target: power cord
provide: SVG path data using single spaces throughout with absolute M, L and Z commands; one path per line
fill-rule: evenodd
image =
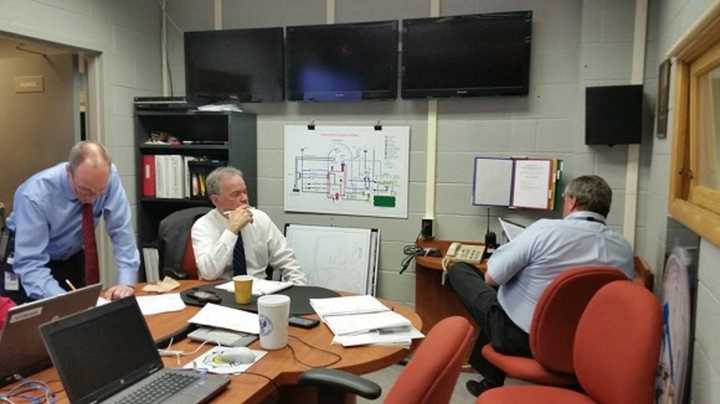
M 424 256 L 441 257 L 440 249 L 434 248 L 425 248 L 419 247 L 414 244 L 408 244 L 403 247 L 403 252 L 406 256 L 401 263 L 401 268 L 398 274 L 403 274 L 408 268 L 413 259 L 418 256 Z
M 47 383 L 40 381 L 28 379 L 22 379 L 22 381 L 15 387 L 8 391 L 0 393 L 0 402 L 4 402 L 14 404 L 13 398 L 36 404 L 46 403 L 53 404 L 58 401 L 57 400 L 55 392 L 51 389 Z
M 312 365 L 304 362 L 298 358 L 294 349 L 289 343 L 287 346 L 291 352 L 295 361 L 306 367 L 311 368 L 322 368 L 329 367 L 341 361 L 342 360 L 342 356 L 335 353 L 312 345 L 304 341 L 300 338 L 293 335 L 289 335 L 288 337 L 296 340 L 308 347 L 328 354 L 335 357 L 335 359 L 329 363 L 321 365 Z

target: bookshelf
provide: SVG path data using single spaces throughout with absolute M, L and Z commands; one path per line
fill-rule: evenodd
M 184 173 L 175 177 L 175 184 L 182 183 L 183 194 L 168 198 L 145 195 L 143 191 L 144 174 L 143 155 L 193 157 L 200 160 L 192 163 L 201 166 L 208 160 L 207 169 L 212 169 L 215 161 L 224 162 L 243 171 L 248 190 L 251 205 L 256 205 L 257 189 L 257 155 L 256 118 L 253 114 L 234 112 L 164 111 L 136 110 L 134 117 L 135 156 L 137 177 L 137 214 L 138 244 L 140 248 L 157 246 L 158 228 L 160 221 L 175 211 L 198 206 L 211 206 L 210 202 L 205 196 L 188 197 L 186 193 L 193 188 L 193 181 L 191 176 L 186 177 Z M 183 144 L 146 144 L 151 135 L 162 132 L 179 140 Z M 183 164 L 177 167 L 186 170 L 187 166 Z

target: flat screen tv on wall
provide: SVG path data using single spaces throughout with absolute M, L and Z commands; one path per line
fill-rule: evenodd
M 243 102 L 268 102 L 284 100 L 284 73 L 283 28 L 268 28 L 186 32 L 184 36 L 186 76 L 186 92 L 188 96 L 215 99 L 227 99 Z
M 509 12 L 414 19 L 403 20 L 401 61 L 402 65 L 402 98 L 481 96 L 492 95 L 528 95 L 532 28 L 532 11 Z
M 286 47 L 287 95 L 290 101 L 333 101 L 379 99 L 392 99 L 397 97 L 398 21 L 377 22 L 286 27 Z

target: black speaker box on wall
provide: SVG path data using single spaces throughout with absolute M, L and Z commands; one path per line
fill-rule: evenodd
M 641 140 L 643 89 L 643 85 L 624 85 L 618 86 L 586 87 L 586 116 L 585 145 L 594 145 L 639 144 Z

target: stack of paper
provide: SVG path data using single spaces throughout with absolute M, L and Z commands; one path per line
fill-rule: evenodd
M 288 288 L 294 285 L 290 282 L 285 282 L 265 280 L 258 278 L 253 279 L 252 292 L 253 295 L 258 296 L 276 293 L 280 291 Z M 229 292 L 234 293 L 234 283 L 235 282 L 232 281 L 216 286 L 216 288 L 228 291 Z
M 259 320 L 257 314 L 230 308 L 210 303 L 208 303 L 194 316 L 188 322 L 212 327 L 225 329 L 252 334 L 259 334 Z
M 319 299 L 310 299 L 310 304 L 322 320 L 335 335 L 333 342 L 342 344 L 344 346 L 352 346 L 372 344 L 409 346 L 412 339 L 423 338 L 422 334 L 414 328 L 408 319 L 392 310 L 370 295 L 363 296 L 353 296 Z
M 138 296 L 136 299 L 143 315 L 149 315 L 167 312 L 178 311 L 185 309 L 187 307 L 182 300 L 179 293 L 171 293 L 169 294 L 165 294 L 149 296 Z

